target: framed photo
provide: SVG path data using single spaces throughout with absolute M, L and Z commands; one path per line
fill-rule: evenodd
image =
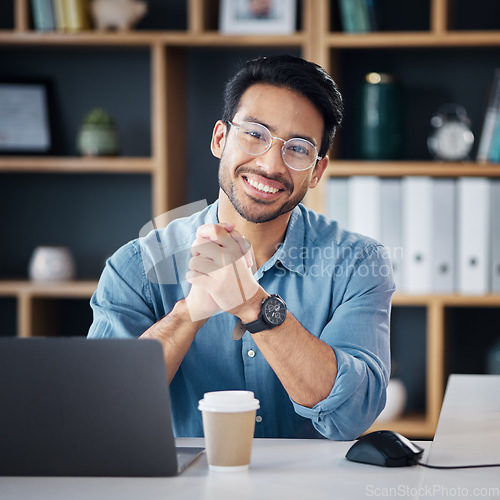
M 0 154 L 35 154 L 46 153 L 51 150 L 52 144 L 48 104 L 48 89 L 45 83 L 34 83 L 0 82 Z
M 220 29 L 221 33 L 234 35 L 251 34 L 290 34 L 294 32 L 296 27 L 296 0 L 221 0 L 220 13 Z

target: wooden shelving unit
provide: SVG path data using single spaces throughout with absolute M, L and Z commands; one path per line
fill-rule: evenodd
M 152 215 L 156 216 L 185 203 L 186 125 L 186 51 L 194 48 L 235 50 L 247 48 L 297 50 L 306 58 L 318 62 L 342 82 L 341 56 L 359 51 L 390 51 L 473 48 L 478 50 L 500 48 L 500 31 L 475 30 L 457 31 L 450 24 L 450 14 L 456 0 L 429 0 L 421 3 L 429 9 L 428 28 L 419 31 L 377 32 L 365 34 L 343 34 L 336 13 L 336 0 L 300 0 L 300 30 L 291 36 L 226 36 L 217 32 L 218 0 L 187 0 L 187 29 L 179 31 L 133 31 L 126 33 L 103 33 L 91 31 L 71 34 L 61 33 L 37 33 L 31 29 L 29 0 L 13 0 L 16 7 L 12 30 L 0 30 L 0 50 L 6 48 L 74 51 L 81 48 L 96 47 L 117 49 L 142 48 L 149 51 L 151 88 L 151 157 L 81 158 L 70 156 L 54 157 L 0 156 L 0 176 L 7 173 L 40 174 L 109 174 L 126 175 L 145 174 L 151 177 Z M 408 415 L 398 421 L 383 424 L 410 436 L 431 438 L 435 429 L 443 395 L 445 380 L 446 314 L 449 309 L 464 307 L 500 307 L 500 296 L 467 297 L 455 295 L 435 295 L 413 296 L 395 295 L 394 307 L 420 307 L 426 310 L 425 414 Z M 50 285 L 43 285 L 22 281 L 2 280 L 0 284 L 0 297 L 14 297 L 17 303 L 17 335 L 30 336 L 36 331 L 49 331 L 50 320 L 43 311 L 49 301 L 70 298 L 88 299 L 96 288 L 96 280 Z M 385 177 L 400 177 L 411 175 L 442 177 L 480 176 L 500 177 L 500 168 L 496 165 L 478 165 L 474 163 L 443 163 L 420 160 L 407 160 L 395 162 L 365 162 L 353 159 L 343 159 L 334 147 L 326 177 L 343 177 L 355 175 L 373 175 Z M 308 195 L 306 202 L 313 208 L 323 212 L 325 208 L 325 182 Z
M 154 173 L 154 163 L 151 158 L 124 158 L 120 157 L 103 159 L 99 158 L 44 157 L 44 158 L 9 157 L 0 159 L 0 172 L 49 173 L 125 173 L 150 174 Z

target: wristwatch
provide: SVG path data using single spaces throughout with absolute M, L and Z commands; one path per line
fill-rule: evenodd
M 273 328 L 280 325 L 285 321 L 287 310 L 284 300 L 277 294 L 273 294 L 263 300 L 260 313 L 257 320 L 247 323 L 242 323 L 243 327 L 252 334 L 265 330 Z

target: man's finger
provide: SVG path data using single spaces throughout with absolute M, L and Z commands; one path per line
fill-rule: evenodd
M 239 247 L 245 259 L 247 266 L 251 268 L 253 264 L 253 252 L 251 252 L 251 243 L 240 233 L 235 229 L 230 232 L 231 237 L 235 240 Z

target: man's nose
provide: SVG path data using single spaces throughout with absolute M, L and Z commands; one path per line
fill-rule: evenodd
M 279 138 L 272 138 L 272 142 L 271 145 L 267 151 L 257 157 L 259 167 L 267 170 L 271 172 L 282 172 L 287 170 L 288 168 L 284 162 L 282 155 L 282 148 L 285 142 L 285 141 Z

